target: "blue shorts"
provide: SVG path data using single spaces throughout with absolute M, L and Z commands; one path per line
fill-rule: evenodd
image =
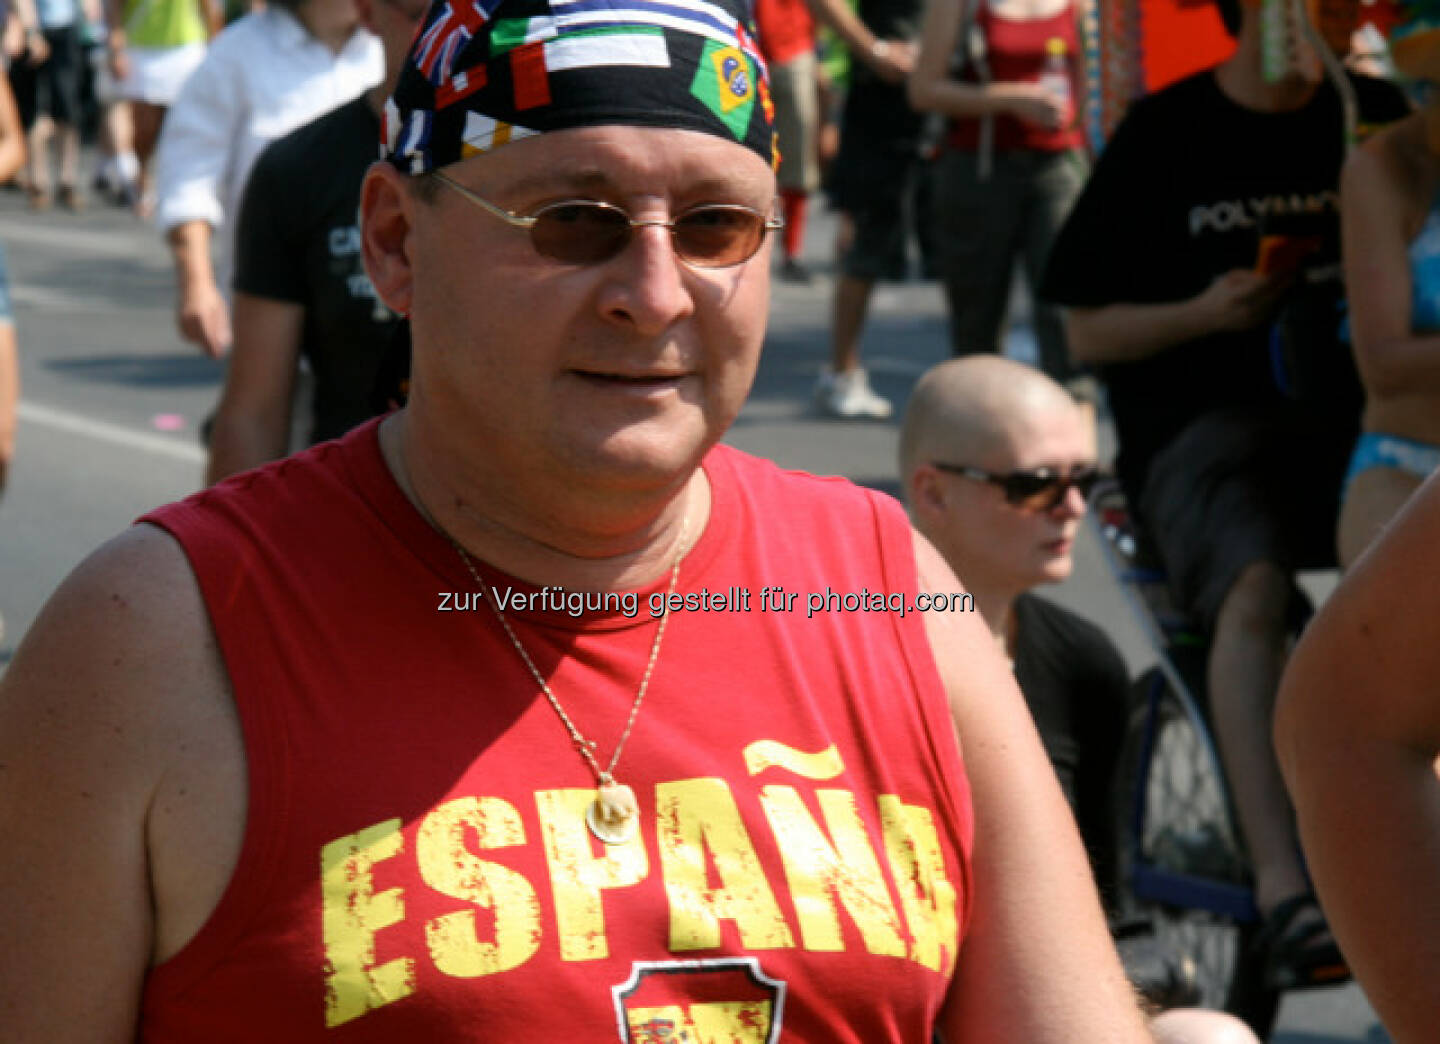
M 1440 447 L 1414 440 L 1379 432 L 1366 432 L 1361 434 L 1353 451 L 1344 481 L 1346 491 L 1354 478 L 1364 471 L 1374 468 L 1393 468 L 1422 479 L 1440 468 Z

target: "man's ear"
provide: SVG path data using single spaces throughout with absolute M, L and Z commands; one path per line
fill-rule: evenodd
M 934 521 L 944 515 L 946 509 L 941 474 L 929 463 L 920 463 L 915 466 L 906 478 L 905 495 L 913 517 L 918 524 Z
M 360 209 L 363 258 L 367 272 L 378 296 L 393 311 L 403 316 L 409 315 L 413 297 L 413 234 L 415 213 L 419 204 L 411 190 L 408 177 L 400 173 L 390 163 L 381 161 L 372 165 L 367 172 L 362 188 Z

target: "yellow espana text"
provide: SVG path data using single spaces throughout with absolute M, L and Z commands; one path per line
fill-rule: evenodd
M 585 814 L 597 795 L 593 789 L 567 789 L 536 792 L 536 801 L 554 898 L 561 958 L 568 961 L 603 959 L 609 955 L 603 907 L 603 891 L 632 885 L 644 879 L 648 872 L 648 859 L 643 841 L 639 836 L 627 843 L 605 847 L 604 855 L 596 856 L 592 839 L 585 824 Z
M 742 943 L 747 949 L 773 949 L 795 945 L 728 785 L 720 778 L 700 778 L 657 785 L 657 829 L 660 858 L 670 910 L 670 947 L 676 952 L 719 947 L 722 943 L 721 921 L 734 921 Z M 711 859 L 719 883 L 712 887 L 709 868 Z
M 854 796 L 848 790 L 820 789 L 817 795 L 833 844 L 810 814 L 797 790 L 791 786 L 772 785 L 762 788 L 761 804 L 776 836 L 799 922 L 805 949 L 837 952 L 845 948 L 835 898 L 845 907 L 871 953 L 904 957 L 906 948 L 887 885 L 857 809 Z
M 403 892 L 397 887 L 376 894 L 372 875 L 376 864 L 399 855 L 404 847 L 400 819 L 391 819 L 327 844 L 321 851 L 322 927 L 327 966 L 325 1009 L 326 1026 L 335 1027 L 378 1007 L 409 995 L 415 991 L 414 959 L 405 957 L 376 966 L 375 936 L 380 930 L 400 923 L 405 917 Z
M 493 917 L 493 932 L 480 932 L 475 908 L 435 917 L 426 926 L 426 938 L 432 960 L 441 972 L 455 977 L 470 978 L 506 971 L 523 964 L 538 951 L 541 934 L 540 906 L 532 885 L 519 873 L 493 862 L 480 859 L 466 846 L 467 834 L 473 834 L 477 848 L 492 849 L 523 845 L 526 837 L 518 811 L 506 801 L 492 797 L 463 797 L 442 804 L 426 816 L 417 833 L 416 856 L 422 880 L 436 892 L 471 903 Z M 493 942 L 481 937 L 493 934 Z

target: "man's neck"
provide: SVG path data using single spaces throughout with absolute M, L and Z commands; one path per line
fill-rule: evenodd
M 1215 69 L 1215 77 L 1220 90 L 1233 102 L 1241 107 L 1262 113 L 1282 113 L 1301 109 L 1311 101 L 1319 87 L 1318 82 L 1292 76 L 1277 83 L 1268 82 L 1263 74 L 1260 52 L 1261 46 L 1258 31 L 1242 34 L 1234 54 Z
M 441 438 L 435 438 L 405 410 L 386 420 L 379 429 L 382 454 L 399 487 L 424 518 L 473 557 L 524 581 L 576 590 L 599 591 L 631 589 L 648 585 L 668 573 L 677 556 L 695 545 L 708 520 L 711 506 L 710 483 L 701 468 L 677 480 L 674 488 L 633 496 L 599 495 L 573 482 L 547 483 L 535 475 L 527 480 L 508 480 L 461 456 Z
M 1007 659 L 1013 660 L 1014 630 L 1014 603 L 1020 592 L 997 586 L 988 586 L 982 581 L 978 583 L 965 579 L 966 588 L 975 599 L 976 607 L 992 636 Z

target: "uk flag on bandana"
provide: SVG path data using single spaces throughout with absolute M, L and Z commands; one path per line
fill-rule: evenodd
M 438 87 L 447 81 L 453 69 L 456 57 L 470 41 L 478 29 L 487 22 L 502 0 L 445 0 L 430 24 L 422 33 L 413 48 L 413 61 L 427 80 Z

